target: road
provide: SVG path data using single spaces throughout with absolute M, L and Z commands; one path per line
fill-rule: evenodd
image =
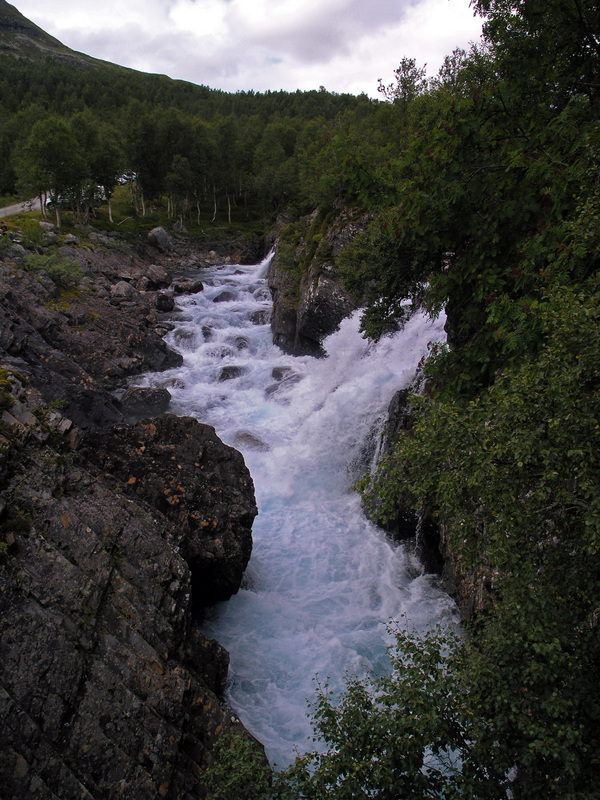
M 6 207 L 0 209 L 0 218 L 6 217 L 15 214 L 25 211 L 36 210 L 40 209 L 40 201 L 38 197 L 30 200 Z

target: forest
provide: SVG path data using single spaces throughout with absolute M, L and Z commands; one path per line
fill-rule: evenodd
M 0 198 L 29 197 L 47 191 L 53 204 L 78 213 L 85 207 L 110 200 L 120 181 L 135 175 L 136 210 L 145 215 L 147 205 L 166 203 L 173 216 L 187 216 L 190 222 L 224 220 L 231 223 L 232 206 L 257 211 L 262 225 L 283 207 L 307 208 L 318 201 L 322 176 L 318 160 L 338 126 L 356 131 L 367 117 L 377 127 L 376 117 L 382 104 L 365 96 L 335 95 L 324 90 L 304 92 L 228 93 L 161 77 L 101 64 L 67 64 L 50 56 L 34 62 L 3 56 L 0 60 Z
M 49 190 L 52 203 L 77 211 L 90 187 L 101 187 L 105 203 L 123 175 L 135 176 L 139 215 L 150 204 L 164 204 L 183 219 L 229 219 L 232 206 L 260 209 L 260 224 L 267 227 L 281 210 L 296 218 L 317 208 L 324 214 L 350 207 L 367 211 L 372 220 L 336 264 L 347 288 L 364 306 L 364 335 L 376 339 L 402 323 L 410 307 L 448 315 L 448 345 L 434 348 L 423 366 L 427 389 L 413 400 L 414 420 L 376 473 L 360 482 L 365 502 L 392 516 L 399 494 L 436 518 L 455 564 L 480 601 L 461 638 L 441 629 L 420 639 L 398 629 L 390 676 L 349 682 L 345 696 L 335 702 L 323 687 L 312 718 L 328 749 L 306 755 L 274 779 L 254 757 L 246 742 L 226 743 L 211 777 L 213 797 L 352 798 L 508 798 L 586 800 L 597 797 L 600 762 L 600 69 L 600 5 L 592 0 L 473 0 L 485 24 L 482 44 L 450 54 L 434 79 L 412 58 L 402 57 L 390 83 L 381 82 L 379 100 L 317 92 L 230 95 L 157 77 L 71 68 L 59 63 L 34 64 L 3 58 L 0 73 L 0 195 Z

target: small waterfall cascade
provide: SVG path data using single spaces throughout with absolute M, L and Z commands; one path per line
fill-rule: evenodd
M 444 338 L 443 319 L 432 321 L 416 313 L 402 331 L 375 344 L 364 339 L 359 331 L 359 314 L 349 317 L 324 343 L 326 358 L 290 357 L 273 345 L 269 321 L 272 302 L 266 281 L 269 259 L 255 266 L 225 265 L 202 271 L 203 292 L 178 298 L 168 343 L 184 355 L 183 366 L 165 373 L 144 376 L 144 385 L 167 386 L 172 395 L 171 410 L 213 425 L 223 441 L 241 450 L 254 480 L 259 513 L 253 527 L 254 550 L 241 590 L 232 599 L 209 610 L 201 625 L 206 635 L 217 639 L 230 651 L 231 661 L 227 700 L 245 724 L 265 746 L 270 761 L 282 767 L 313 745 L 307 701 L 315 692 L 315 675 L 334 691 L 342 689 L 345 675 L 385 669 L 389 621 L 404 616 L 415 628 L 426 627 L 455 612 L 453 601 L 440 589 L 436 577 L 424 574 L 406 548 L 393 543 L 366 518 L 352 485 L 369 467 L 390 399 L 396 390 L 409 385 L 429 342 Z

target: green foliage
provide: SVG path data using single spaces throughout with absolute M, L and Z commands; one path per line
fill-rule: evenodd
M 5 255 L 10 249 L 12 245 L 12 242 L 8 234 L 0 234 L 0 256 Z
M 600 551 L 600 458 L 600 399 L 596 390 L 600 367 L 600 302 L 596 278 L 581 287 L 556 288 L 540 303 L 530 309 L 543 341 L 538 356 L 499 374 L 491 387 L 470 401 L 428 397 L 415 400 L 416 422 L 409 434 L 402 436 L 390 460 L 382 501 L 387 503 L 392 492 L 407 489 L 422 506 L 434 503 L 442 516 L 451 521 L 454 529 L 482 532 L 469 543 L 474 563 L 481 563 L 484 558 L 492 567 L 504 571 L 516 568 L 523 546 L 542 563 L 548 552 L 541 544 L 555 530 L 567 548 L 577 545 L 581 558 L 594 556 Z
M 77 263 L 71 259 L 61 257 L 57 254 L 52 253 L 50 254 L 29 254 L 25 257 L 25 261 L 27 268 L 33 271 L 42 270 L 46 271 L 59 288 L 63 290 L 67 290 L 78 286 L 80 281 L 83 276 L 83 272 Z
M 431 396 L 415 400 L 415 424 L 401 436 L 394 452 L 381 466 L 379 475 L 365 481 L 379 512 L 393 513 L 393 502 L 398 493 L 411 494 L 416 504 L 434 510 L 445 526 L 460 569 L 484 572 L 492 589 L 489 616 L 474 620 L 466 677 L 473 700 L 473 711 L 483 722 L 478 738 L 482 759 L 500 775 L 518 764 L 526 798 L 551 796 L 553 786 L 564 799 L 590 797 L 598 767 L 600 709 L 597 688 L 600 641 L 597 616 L 600 605 L 600 398 L 597 390 L 600 373 L 600 287 L 596 277 L 579 286 L 556 287 L 530 311 L 542 342 L 537 355 L 498 374 L 495 383 L 470 401 Z
M 269 800 L 271 793 L 270 787 L 272 774 L 269 766 L 259 745 L 246 734 L 232 732 L 223 735 L 218 740 L 213 751 L 215 762 L 205 773 L 205 784 L 210 800 L 261 800 Z
M 36 250 L 43 246 L 44 238 L 44 230 L 40 225 L 37 219 L 26 219 L 23 214 L 23 219 L 18 220 L 21 244 L 27 249 L 32 250 Z
M 463 642 L 449 630 L 440 629 L 418 634 L 397 626 L 393 631 L 395 642 L 391 650 L 390 674 L 362 679 L 350 678 L 341 697 L 336 701 L 328 693 L 327 686 L 319 688 L 313 716 L 318 737 L 327 747 L 326 751 L 313 751 L 300 758 L 279 776 L 280 787 L 278 796 L 285 800 L 300 797 L 316 800 L 354 800 L 358 798 L 384 800 L 463 797 L 494 798 L 503 796 L 502 780 L 492 782 L 489 770 L 477 763 L 476 720 L 470 711 L 468 693 L 462 678 Z
M 70 124 L 62 118 L 51 116 L 35 123 L 23 151 L 21 165 L 23 185 L 31 192 L 40 195 L 48 190 L 55 207 L 57 227 L 60 225 L 59 202 L 61 195 L 68 194 L 78 195 L 87 176 L 87 165 L 76 136 Z

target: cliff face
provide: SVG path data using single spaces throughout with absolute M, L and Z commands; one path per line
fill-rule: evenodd
M 280 234 L 269 273 L 269 285 L 273 299 L 273 312 L 271 322 L 274 340 L 285 352 L 295 355 L 322 355 L 321 344 L 324 338 L 335 331 L 342 320 L 356 309 L 356 304 L 343 289 L 336 267 L 336 259 L 342 249 L 347 246 L 366 223 L 364 215 L 357 215 L 345 210 L 332 219 L 323 219 L 316 213 L 286 227 Z
M 220 442 L 213 429 L 192 419 L 164 415 L 134 423 L 123 421 L 134 413 L 110 391 L 124 385 L 128 374 L 177 363 L 179 357 L 167 350 L 159 335 L 162 322 L 156 313 L 157 288 L 141 280 L 165 271 L 156 252 L 153 264 L 132 253 L 117 254 L 98 248 L 71 252 L 85 270 L 86 291 L 59 294 L 46 273 L 23 271 L 19 248 L 7 255 L 0 270 L 0 559 L 0 781 L 4 796 L 18 798 L 200 797 L 215 738 L 233 727 L 242 729 L 222 700 L 229 656 L 218 644 L 203 637 L 193 623 L 192 609 L 229 596 L 238 589 L 251 549 L 251 525 L 256 512 L 252 481 L 240 454 Z M 114 290 L 123 281 L 134 291 Z M 139 280 L 149 289 L 138 295 Z M 178 267 L 176 253 L 167 266 Z
M 464 619 L 472 619 L 487 609 L 494 589 L 494 575 L 482 564 L 478 571 L 468 567 L 451 546 L 447 530 L 428 512 L 417 514 L 409 498 L 398 495 L 396 499 L 394 517 L 383 524 L 378 518 L 376 508 L 370 516 L 396 540 L 414 542 L 415 551 L 426 572 L 440 574 L 444 589 L 456 600 Z M 397 392 L 390 403 L 386 422 L 380 442 L 380 457 L 391 454 L 400 433 L 410 429 L 413 419 L 410 394 L 422 392 L 422 381 L 418 376 L 412 386 Z

